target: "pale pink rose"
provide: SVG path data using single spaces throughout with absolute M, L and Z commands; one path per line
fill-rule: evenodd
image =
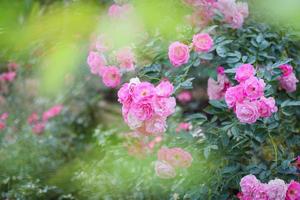
M 153 116 L 151 119 L 146 121 L 145 123 L 145 127 L 147 132 L 153 134 L 157 134 L 164 133 L 166 130 L 167 125 L 166 122 L 166 118 L 158 116 Z
M 34 133 L 38 135 L 42 134 L 44 132 L 46 124 L 45 122 L 39 122 L 35 124 L 34 124 L 32 128 L 33 133 Z
M 134 87 L 133 94 L 133 100 L 136 102 L 146 99 L 148 99 L 154 96 L 155 94 L 155 88 L 152 83 L 146 82 L 142 82 L 138 84 Z
M 293 73 L 293 67 L 291 65 L 286 64 L 279 66 L 279 67 L 282 72 L 282 76 L 288 76 Z
M 16 72 L 12 71 L 10 72 L 8 72 L 0 74 L 0 81 L 3 80 L 1 81 L 12 82 L 16 77 Z
M 157 153 L 157 156 L 159 161 L 166 161 L 168 156 L 169 148 L 163 147 L 159 149 Z
M 38 122 L 39 118 L 38 114 L 35 112 L 33 112 L 28 118 L 27 120 L 28 124 L 32 125 Z
M 89 66 L 90 70 L 91 73 L 97 75 L 101 75 L 101 73 L 106 64 L 106 60 L 105 60 L 104 56 L 96 52 L 92 51 L 90 51 L 87 60 L 87 62 Z
M 280 179 L 270 180 L 267 186 L 267 188 L 269 200 L 285 200 L 286 193 L 287 189 L 287 184 L 282 180 Z
M 256 74 L 256 70 L 254 69 L 253 65 L 249 64 L 244 64 L 240 66 L 239 66 L 236 71 L 235 78 L 238 82 L 243 82 L 252 77 Z
M 218 74 L 218 79 L 216 82 L 214 79 L 210 78 L 208 80 L 208 84 L 207 93 L 210 101 L 211 100 L 218 100 L 223 99 L 227 90 L 231 85 L 231 84 L 229 81 L 229 80 L 225 74 L 224 75 Z
M 244 22 L 244 18 L 242 14 L 243 13 L 241 13 L 238 11 L 233 11 L 235 12 L 231 13 L 231 15 L 227 16 L 225 19 L 227 22 L 228 23 L 230 24 L 232 28 L 237 29 L 241 28 Z
M 162 161 L 156 161 L 155 166 L 155 171 L 157 176 L 161 178 L 166 179 L 174 178 L 176 175 L 176 173 L 174 167 L 167 163 Z
M 291 93 L 295 91 L 296 91 L 297 87 L 297 84 L 299 81 L 296 77 L 294 73 L 291 73 L 291 74 L 287 76 L 283 76 L 279 77 L 280 86 L 285 90 L 287 91 L 285 92 Z
M 300 183 L 299 183 L 296 181 L 291 181 L 288 187 L 286 194 L 286 199 L 284 200 L 299 200 L 300 198 Z
M 155 99 L 154 97 L 152 104 L 153 102 L 153 107 L 156 114 L 163 117 L 167 117 L 174 113 L 175 111 L 176 103 L 176 99 L 173 97 L 156 97 Z
M 261 98 L 258 102 L 258 110 L 261 118 L 262 117 L 270 117 L 272 114 L 273 113 L 278 111 L 278 108 L 276 107 L 275 100 L 273 97 L 265 98 L 267 97 L 261 97 Z
M 178 42 L 173 42 L 169 47 L 169 51 L 168 53 L 169 59 L 171 63 L 174 67 L 179 67 L 184 64 L 188 63 L 190 56 L 189 51 L 189 47 L 186 45 L 182 43 Z
M 118 95 L 118 101 L 123 104 L 125 104 L 125 106 L 129 106 L 130 105 L 132 101 L 132 97 L 130 88 L 130 84 L 126 83 L 125 84 L 124 83 L 120 89 L 119 88 Z
M 253 175 L 248 175 L 244 177 L 243 177 L 240 182 L 240 185 L 243 197 L 248 196 L 253 196 L 255 191 L 256 187 L 260 185 L 260 181 Z
M 236 115 L 240 122 L 245 123 L 251 124 L 255 123 L 260 116 L 258 110 L 257 102 L 243 101 L 245 102 L 239 103 L 236 106 Z
M 121 80 L 121 76 L 120 72 L 118 68 L 114 66 L 109 66 L 108 68 L 107 66 L 103 72 L 102 77 L 103 82 L 107 87 L 114 88 L 118 86 L 120 84 Z
M 164 80 L 162 81 L 157 85 L 155 89 L 157 97 L 158 96 L 165 97 L 170 97 L 168 96 L 172 95 L 173 91 L 174 91 L 174 87 L 172 83 L 171 84 L 168 80 Z
M 176 132 L 186 131 L 187 132 L 191 130 L 192 130 L 192 124 L 187 122 L 183 122 L 179 123 L 176 129 Z
M 268 188 L 267 184 L 260 183 L 258 186 L 256 186 L 253 197 L 253 199 L 258 200 L 270 200 L 268 196 Z
M 191 154 L 188 152 L 183 150 L 183 149 L 174 147 L 168 150 L 168 155 L 165 161 L 174 167 L 186 168 L 190 167 L 193 159 L 192 158 Z
M 249 16 L 249 12 L 248 5 L 246 2 L 237 2 L 236 5 L 237 9 L 239 12 L 240 13 L 241 13 L 244 18 L 247 18 Z
M 134 130 L 142 126 L 142 120 L 139 119 L 133 112 L 129 111 L 126 115 L 125 113 L 125 118 L 128 125 L 132 130 Z
M 200 33 L 193 36 L 193 45 L 196 52 L 208 52 L 213 46 L 213 42 L 214 44 L 213 40 L 209 34 L 205 33 Z
M 242 84 L 244 91 L 245 95 L 251 100 L 255 100 L 258 99 L 264 95 L 265 83 L 263 79 L 261 79 L 254 77 L 252 77 L 248 79 Z
M 226 103 L 229 108 L 233 108 L 235 107 L 237 103 L 242 103 L 245 98 L 243 87 L 240 85 L 236 85 L 238 86 L 229 87 L 225 93 L 225 99 Z
M 0 120 L 5 121 L 8 119 L 9 115 L 7 112 L 5 112 L 0 115 Z
M 116 57 L 118 64 L 119 62 L 120 68 L 124 69 L 128 71 L 130 71 L 134 70 L 135 64 L 135 58 L 134 54 L 130 48 L 122 48 L 124 49 L 120 49 L 116 54 Z
M 185 91 L 180 92 L 177 96 L 178 101 L 183 104 L 189 103 L 192 99 L 193 97 L 192 98 L 192 93 L 189 91 L 185 90 Z
M 143 100 L 145 101 L 140 101 L 136 103 L 133 104 L 131 108 L 131 112 L 141 121 L 148 120 L 153 116 L 154 112 L 154 110 L 150 99 L 149 101 Z
M 43 113 L 43 117 L 42 118 L 44 122 L 45 122 L 54 117 L 60 114 L 63 108 L 63 106 L 61 105 L 56 105 L 52 107 L 48 110 Z

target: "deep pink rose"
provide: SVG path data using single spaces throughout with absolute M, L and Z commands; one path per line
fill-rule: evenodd
M 56 105 L 52 107 L 48 110 L 43 113 L 43 117 L 42 118 L 44 122 L 45 122 L 54 117 L 60 114 L 63 108 L 63 106 L 61 105 Z
M 284 200 L 299 200 L 300 198 L 300 183 L 299 183 L 295 181 L 291 181 L 288 187 L 286 194 L 286 199 Z
M 12 72 L 7 72 L 0 74 L 0 81 L 3 80 L 1 81 L 12 82 L 16 77 L 16 72 L 14 71 L 10 71 Z
M 273 97 L 265 98 L 267 97 L 261 97 L 261 98 L 258 102 L 258 112 L 259 110 L 260 117 L 269 117 L 273 114 L 271 113 L 277 112 L 278 108 L 276 107 L 275 100 Z
M 295 91 L 296 91 L 297 87 L 297 84 L 299 81 L 296 77 L 294 73 L 291 73 L 291 74 L 287 76 L 283 76 L 279 77 L 280 85 L 285 91 L 286 89 L 286 92 L 291 93 Z
M 229 108 L 233 108 L 235 107 L 237 103 L 241 103 L 245 98 L 243 87 L 240 85 L 236 85 L 238 86 L 229 87 L 225 93 L 225 99 L 226 103 Z
M 188 63 L 190 55 L 189 52 L 189 47 L 186 45 L 182 43 L 178 42 L 173 42 L 169 47 L 169 51 L 168 53 L 169 59 L 171 63 L 174 67 L 179 67 L 184 64 Z
M 260 116 L 258 111 L 258 107 L 257 102 L 243 101 L 245 102 L 239 103 L 236 106 L 236 115 L 240 122 L 245 123 L 251 124 L 255 123 Z
M 245 81 L 251 77 L 252 77 L 256 74 L 256 70 L 254 69 L 253 65 L 249 64 L 244 64 L 240 66 L 239 66 L 236 71 L 235 79 L 239 82 L 241 82 Z
M 209 34 L 205 33 L 200 33 L 193 36 L 193 45 L 196 52 L 208 52 L 213 46 L 213 40 Z
M 104 71 L 103 69 L 102 78 L 103 82 L 107 87 L 114 88 L 118 86 L 120 84 L 121 80 L 121 76 L 120 72 L 118 68 L 114 66 L 108 66 L 110 67 L 106 67 Z
M 157 97 L 158 96 L 165 97 L 170 97 L 168 96 L 172 95 L 173 91 L 174 91 L 174 87 L 172 83 L 171 84 L 168 80 L 164 80 L 162 81 L 157 85 L 155 89 Z
M 293 73 L 293 67 L 291 65 L 285 64 L 278 67 L 281 69 L 283 77 L 284 76 L 288 76 Z
M 40 135 L 44 132 L 46 124 L 45 122 L 39 122 L 35 124 L 34 124 L 32 128 L 33 133 L 38 134 L 36 135 Z
M 242 85 L 244 90 L 245 95 L 251 100 L 255 100 L 258 99 L 264 95 L 265 83 L 263 79 L 259 79 L 255 77 L 251 77 L 245 81 Z
M 102 70 L 105 66 L 106 65 L 106 61 L 103 55 L 100 54 L 96 52 L 92 51 L 90 51 L 87 59 L 87 62 L 90 68 L 91 73 L 96 75 L 100 75 L 102 71 Z
M 162 161 L 156 161 L 155 166 L 155 171 L 157 176 L 164 179 L 168 179 L 172 178 L 176 176 L 176 173 L 174 167 L 167 163 Z

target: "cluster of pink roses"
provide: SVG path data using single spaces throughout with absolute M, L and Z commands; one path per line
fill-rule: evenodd
M 185 3 L 195 8 L 194 13 L 188 18 L 192 25 L 200 26 L 204 26 L 208 24 L 213 18 L 217 12 L 217 11 L 221 13 L 222 13 L 225 22 L 229 24 L 231 27 L 236 29 L 241 28 L 244 22 L 245 18 L 247 18 L 249 14 L 248 8 L 248 4 L 245 2 L 236 2 L 236 0 L 184 0 Z
M 32 131 L 36 134 L 40 134 L 44 132 L 46 125 L 49 119 L 53 118 L 59 115 L 61 112 L 63 108 L 63 106 L 61 105 L 56 105 L 45 111 L 42 115 L 42 119 L 40 119 L 39 115 L 35 112 L 34 112 L 29 116 L 27 120 L 28 124 L 32 126 Z
M 188 45 L 182 43 L 177 41 L 178 42 L 173 42 L 169 47 L 168 55 L 171 63 L 174 67 L 179 67 L 187 63 L 188 63 L 190 56 L 190 50 Z M 193 36 L 193 38 L 192 45 L 195 51 L 199 53 L 209 52 L 213 46 L 213 40 L 208 33 L 200 33 Z
M 262 183 L 253 175 L 248 175 L 244 177 L 243 177 L 240 182 L 241 191 L 238 195 L 239 200 L 299 200 L 300 198 L 300 183 L 296 182 L 297 181 L 292 181 L 288 184 L 286 184 L 283 180 L 279 179 L 271 180 L 268 184 Z
M 193 159 L 190 153 L 180 148 L 174 147 L 176 148 L 170 148 L 162 147 L 158 152 L 158 161 L 156 161 L 155 166 L 155 171 L 158 177 L 166 179 L 171 178 L 172 178 L 176 176 L 176 168 L 186 168 L 190 167 Z
M 282 70 L 282 74 L 279 78 L 280 86 L 289 93 L 296 91 L 296 88 L 297 84 L 299 81 L 296 77 L 293 71 L 293 67 L 291 65 L 285 64 L 278 67 Z
M 275 104 L 275 101 L 273 97 L 268 98 L 264 97 L 265 82 L 262 79 L 255 77 L 256 71 L 252 65 L 248 64 L 244 64 L 237 68 L 235 78 L 239 83 L 238 85 L 234 86 L 228 88 L 225 94 L 225 100 L 229 108 L 233 108 L 236 115 L 240 122 L 245 123 L 251 124 L 256 122 L 260 117 L 269 117 L 278 110 Z
M 9 116 L 9 115 L 6 111 L 4 114 L 3 112 L 0 116 L 0 131 L 5 129 L 6 127 L 6 123 L 7 119 Z
M 223 67 L 219 66 L 217 69 L 217 80 L 216 82 L 213 78 L 209 78 L 208 81 L 207 93 L 209 98 L 209 100 L 218 100 L 223 99 L 228 88 L 231 87 L 231 84 L 228 78 L 225 74 L 224 69 Z
M 124 121 L 128 124 L 131 129 L 143 134 L 147 135 L 160 134 L 165 132 L 167 126 L 166 121 L 167 117 L 174 113 L 176 104 L 176 101 L 174 97 L 171 97 L 174 89 L 173 85 L 167 80 L 162 80 L 156 87 L 152 84 L 148 82 L 140 82 L 139 78 L 135 78 L 130 80 L 130 82 L 123 85 L 118 92 L 118 101 L 123 105 L 122 110 Z

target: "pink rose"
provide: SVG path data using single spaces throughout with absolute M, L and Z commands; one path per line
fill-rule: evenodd
M 225 71 L 224 67 L 220 66 L 218 66 L 217 69 L 217 74 L 224 75 L 225 75 Z
M 179 123 L 176 129 L 176 132 L 186 131 L 187 132 L 191 130 L 192 128 L 192 124 L 187 122 L 183 122 Z
M 291 65 L 285 64 L 278 67 L 280 68 L 282 72 L 282 76 L 288 76 L 293 73 L 293 67 Z
M 153 101 L 153 107 L 156 114 L 163 117 L 167 117 L 174 113 L 175 112 L 176 102 L 175 98 L 173 97 L 165 98 L 167 97 L 155 97 Z
M 207 93 L 210 101 L 211 100 L 218 100 L 223 99 L 227 90 L 231 85 L 229 81 L 229 80 L 225 74 L 224 75 L 218 74 L 218 79 L 216 82 L 214 79 L 210 78 L 208 80 L 208 84 Z
M 121 49 L 117 52 L 116 57 L 117 61 L 120 65 L 120 67 L 128 71 L 130 71 L 134 70 L 134 68 L 135 58 L 133 53 L 131 49 L 129 48 L 124 48 L 122 49 Z
M 1 80 L 4 81 L 11 82 L 15 79 L 16 75 L 16 72 L 12 71 L 13 72 L 8 72 L 0 74 L 0 82 Z
M 123 113 L 123 117 L 125 114 L 125 120 L 130 128 L 133 130 L 134 130 L 142 126 L 142 120 L 139 119 L 135 114 L 135 113 L 130 110 L 129 112 L 125 113 Z
M 291 74 L 287 76 L 283 76 L 279 77 L 280 85 L 285 91 L 286 89 L 286 92 L 291 93 L 295 91 L 296 91 L 297 87 L 297 84 L 299 81 L 296 77 L 294 73 L 291 73 Z
M 258 99 L 264 95 L 265 83 L 263 79 L 259 79 L 255 77 L 252 77 L 248 79 L 242 84 L 244 91 L 245 95 L 251 100 L 255 100 Z
M 118 94 L 118 101 L 123 104 L 125 104 L 129 106 L 131 104 L 132 100 L 132 98 L 130 90 L 130 85 L 128 83 L 124 83 L 126 84 L 123 84 L 121 88 L 119 90 L 117 96 Z
M 236 115 L 240 122 L 245 123 L 251 124 L 255 123 L 260 116 L 259 115 L 257 104 L 257 102 L 244 101 L 243 103 L 238 103 L 236 106 Z
M 99 53 L 92 51 L 90 51 L 87 59 L 87 62 L 90 68 L 91 73 L 96 75 L 100 75 L 102 70 L 105 66 L 106 65 L 106 61 L 103 55 L 100 55 Z
M 174 167 L 186 168 L 190 167 L 193 159 L 190 153 L 180 148 L 172 148 L 168 150 L 168 155 L 165 161 L 172 165 Z
M 141 121 L 148 120 L 153 116 L 154 112 L 153 106 L 152 105 L 151 100 L 147 101 L 146 100 L 144 101 L 140 101 L 136 103 L 133 104 L 131 108 L 132 113 Z
M 249 12 L 248 5 L 246 2 L 237 2 L 236 5 L 238 12 L 242 14 L 241 15 L 245 18 L 247 18 L 249 16 Z
M 39 122 L 35 124 L 34 124 L 32 128 L 33 133 L 34 133 L 38 135 L 42 134 L 44 132 L 46 124 L 45 122 Z
M 286 194 L 286 199 L 284 200 L 299 200 L 300 198 L 300 183 L 299 183 L 295 181 L 291 181 L 288 187 Z
M 161 161 L 156 161 L 155 166 L 155 171 L 157 176 L 161 178 L 166 179 L 172 178 L 176 176 L 176 173 L 174 167 L 173 167 L 169 164 L 165 162 Z
M 188 63 L 189 57 L 190 57 L 189 52 L 189 47 L 186 45 L 182 43 L 178 42 L 173 42 L 169 47 L 169 51 L 168 53 L 169 59 L 171 63 L 174 67 L 179 67 L 184 64 Z
M 282 180 L 280 179 L 270 180 L 267 186 L 267 188 L 269 200 L 285 200 L 286 193 L 287 189 L 287 184 Z
M 196 52 L 208 52 L 213 46 L 213 40 L 209 34 L 205 33 L 199 33 L 201 34 L 197 34 L 193 36 L 193 45 Z
M 183 104 L 189 103 L 192 99 L 192 93 L 189 91 L 185 90 L 185 91 L 180 92 L 177 96 L 178 101 Z
M 28 124 L 32 125 L 38 122 L 39 118 L 38 114 L 34 112 L 28 117 L 27 121 L 28 123 Z
M 138 84 L 137 83 L 133 91 L 133 100 L 136 102 L 146 99 L 148 99 L 154 96 L 155 94 L 155 88 L 151 83 L 147 82 L 142 82 Z
M 273 114 L 271 113 L 277 112 L 278 108 L 276 107 L 275 100 L 273 97 L 265 98 L 267 97 L 261 97 L 261 98 L 258 102 L 258 112 L 259 110 L 260 117 L 269 117 Z
M 7 112 L 5 112 L 0 115 L 0 120 L 5 121 L 8 119 L 9 115 Z
M 106 67 L 104 71 L 103 69 L 103 73 L 102 76 L 103 82 L 107 87 L 114 88 L 116 87 L 120 84 L 121 80 L 121 76 L 120 72 L 118 68 L 114 66 L 108 66 L 110 67 Z
M 172 83 L 171 84 L 168 80 L 164 80 L 162 81 L 157 85 L 155 89 L 157 97 L 158 96 L 165 97 L 170 97 L 168 96 L 172 95 L 173 91 L 174 91 L 174 87 Z
M 250 197 L 254 195 L 255 190 L 258 185 L 260 185 L 260 181 L 253 175 L 248 175 L 244 177 L 243 177 L 240 182 L 240 185 L 243 196 L 250 196 Z
M 50 108 L 50 109 L 43 113 L 43 117 L 42 117 L 44 122 L 45 122 L 54 117 L 58 115 L 59 115 L 63 108 L 63 106 L 61 105 L 56 105 Z
M 253 197 L 253 199 L 260 200 L 270 200 L 268 196 L 268 185 L 266 184 L 261 183 L 257 186 L 256 186 Z
M 241 82 L 245 81 L 251 77 L 253 77 L 256 73 L 255 69 L 254 69 L 253 65 L 249 64 L 244 64 L 240 66 L 239 66 L 236 71 L 235 79 L 239 82 Z
M 236 85 L 238 86 L 229 87 L 225 93 L 225 99 L 226 103 L 229 108 L 233 108 L 235 107 L 237 103 L 241 103 L 244 99 L 245 97 L 243 87 L 240 85 Z
M 166 130 L 167 125 L 166 122 L 166 118 L 158 116 L 153 116 L 151 119 L 146 121 L 145 123 L 145 127 L 147 132 L 153 134 L 157 134 L 164 133 Z

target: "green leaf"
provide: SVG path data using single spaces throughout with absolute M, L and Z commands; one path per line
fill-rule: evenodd
M 281 107 L 296 106 L 300 106 L 300 101 L 295 101 L 288 100 L 284 101 L 281 105 Z
M 226 104 L 224 102 L 216 100 L 211 100 L 210 99 L 209 104 L 217 108 L 223 109 L 227 108 Z

